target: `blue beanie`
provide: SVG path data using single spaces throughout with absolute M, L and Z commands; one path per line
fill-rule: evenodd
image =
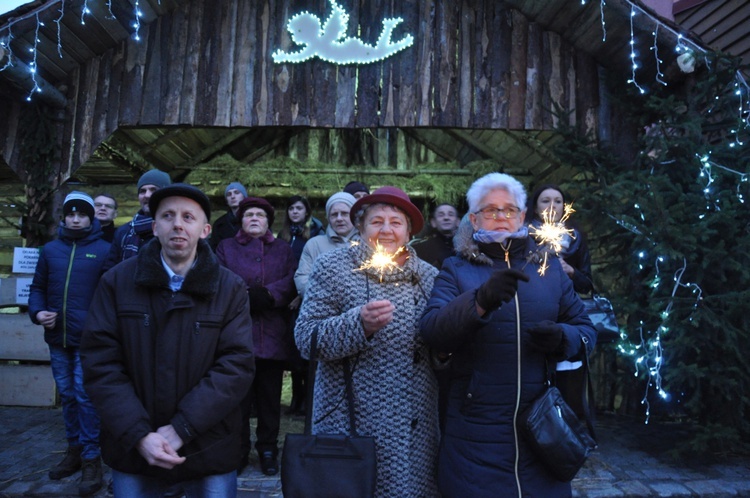
M 145 185 L 154 185 L 159 188 L 162 188 L 171 184 L 171 179 L 169 175 L 165 172 L 156 169 L 147 172 L 142 175 L 138 181 L 137 186 L 137 190 L 139 190 Z
M 237 182 L 232 182 L 226 187 L 224 196 L 226 197 L 227 193 L 232 189 L 236 189 L 242 193 L 244 197 L 248 197 L 248 194 L 246 189 L 241 183 Z

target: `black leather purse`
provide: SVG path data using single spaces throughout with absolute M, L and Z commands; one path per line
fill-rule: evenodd
M 548 387 L 544 393 L 534 401 L 519 417 L 520 430 L 539 459 L 556 478 L 562 481 L 571 481 L 583 465 L 591 452 L 597 448 L 596 438 L 592 422 L 591 405 L 593 394 L 590 379 L 586 340 L 582 338 L 584 350 L 583 359 L 585 384 L 583 397 L 585 410 L 586 425 L 582 424 L 574 412 L 564 400 L 562 394 L 552 383 L 549 362 L 547 364 Z
M 342 498 L 359 497 L 366 498 L 374 496 L 376 480 L 376 457 L 374 436 L 359 436 L 356 431 L 351 371 L 348 359 L 344 359 L 344 370 L 351 434 L 311 434 L 313 406 L 313 388 L 317 363 L 317 329 L 311 336 L 311 351 L 308 369 L 307 404 L 304 434 L 286 434 L 281 463 L 281 475 L 282 493 L 285 498 Z

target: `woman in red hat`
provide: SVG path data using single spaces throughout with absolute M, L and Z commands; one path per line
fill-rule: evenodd
M 343 375 L 344 361 L 349 363 L 352 373 L 357 432 L 361 435 L 370 435 L 376 438 L 377 468 L 376 496 L 389 497 L 417 496 L 424 497 L 438 496 L 434 479 L 439 436 L 437 416 L 437 385 L 431 368 L 429 351 L 418 335 L 418 322 L 429 296 L 437 270 L 418 258 L 407 242 L 423 225 L 423 216 L 404 191 L 388 185 L 357 201 L 351 209 L 351 219 L 360 232 L 361 244 L 331 251 L 319 256 L 313 269 L 295 329 L 295 339 L 303 357 L 309 357 L 311 334 L 317 329 L 318 361 L 313 404 L 313 433 L 350 433 L 348 404 L 345 399 Z M 385 264 L 375 264 L 375 254 L 385 258 Z

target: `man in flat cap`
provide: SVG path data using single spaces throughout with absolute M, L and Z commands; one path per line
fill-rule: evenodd
M 187 184 L 173 184 L 154 192 L 149 201 L 154 238 L 145 244 L 134 258 L 129 258 L 101 276 L 84 329 L 81 348 L 85 387 L 101 416 L 101 443 L 103 460 L 112 468 L 115 497 L 158 496 L 177 483 L 190 496 L 237 496 L 236 467 L 240 457 L 240 402 L 250 387 L 255 370 L 248 299 L 244 280 L 219 264 L 206 239 L 210 232 L 210 199 L 200 190 Z

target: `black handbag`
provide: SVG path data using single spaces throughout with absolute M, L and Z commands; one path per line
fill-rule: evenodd
M 592 420 L 591 409 L 593 394 L 590 380 L 586 340 L 582 338 L 584 350 L 583 357 L 585 385 L 583 387 L 586 425 L 582 424 L 574 412 L 564 400 L 561 393 L 551 382 L 549 365 L 547 365 L 548 379 L 548 387 L 544 393 L 534 401 L 519 417 L 520 429 L 537 457 L 556 478 L 562 481 L 571 481 L 583 465 L 590 454 L 597 446 Z
M 613 307 L 609 299 L 594 292 L 588 297 L 581 297 L 586 313 L 597 331 L 597 343 L 604 343 L 617 342 L 620 338 L 620 331 L 616 316 L 614 312 Z
M 286 434 L 281 463 L 281 475 L 282 493 L 285 498 L 366 498 L 374 496 L 376 480 L 376 457 L 374 436 L 359 436 L 356 431 L 351 371 L 348 359 L 344 359 L 344 370 L 351 434 L 311 434 L 313 406 L 313 390 L 317 361 L 317 329 L 311 336 L 311 352 L 308 368 L 307 403 L 304 434 Z

